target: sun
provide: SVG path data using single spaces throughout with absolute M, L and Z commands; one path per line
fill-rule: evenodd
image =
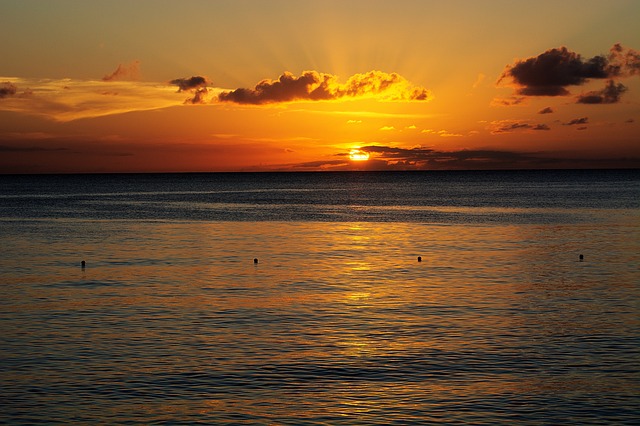
M 355 161 L 366 161 L 370 158 L 369 153 L 356 148 L 357 149 L 352 149 L 349 154 L 349 156 L 350 160 Z

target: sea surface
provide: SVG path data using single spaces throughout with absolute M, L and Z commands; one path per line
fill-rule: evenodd
M 640 170 L 603 171 L 266 173 L 0 176 L 0 424 L 164 424 L 305 425 L 512 424 L 535 425 L 640 424 Z

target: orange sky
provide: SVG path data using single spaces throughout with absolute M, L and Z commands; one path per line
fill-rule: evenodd
M 38 1 L 4 0 L 0 37 L 11 42 L 0 65 L 0 173 L 121 172 L 299 170 L 339 170 L 640 167 L 640 32 L 636 31 L 640 1 L 565 1 L 561 2 L 461 1 L 342 1 L 308 2 L 286 1 L 181 1 L 157 0 L 80 2 L 68 0 Z

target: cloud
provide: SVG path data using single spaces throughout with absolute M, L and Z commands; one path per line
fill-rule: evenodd
M 452 133 L 446 130 L 441 130 L 437 132 L 438 136 L 443 137 L 461 137 L 464 135 L 457 133 Z
M 611 49 L 609 55 L 600 55 L 587 59 L 565 47 L 550 49 L 537 56 L 517 61 L 513 64 L 507 66 L 496 83 L 500 85 L 503 81 L 510 81 L 516 88 L 516 94 L 523 96 L 562 96 L 569 95 L 568 86 L 579 86 L 592 79 L 598 79 L 626 77 L 640 73 L 640 54 L 634 50 L 625 48 L 616 43 Z M 600 93 L 588 94 L 584 103 L 613 103 L 605 100 L 611 99 Z M 618 98 L 622 92 L 618 91 Z
M 526 97 L 522 96 L 511 96 L 507 98 L 494 98 L 491 102 L 490 106 L 510 106 L 517 105 L 523 103 L 526 99 Z
M 0 111 L 7 111 L 36 116 L 40 116 L 63 122 L 86 118 L 91 118 L 136 111 L 154 110 L 182 104 L 184 100 L 184 96 L 176 92 L 173 86 L 145 82 L 89 80 L 61 79 L 36 79 L 12 78 L 11 86 L 30 87 L 24 94 L 8 97 L 0 102 Z
M 110 81 L 126 81 L 139 80 L 140 74 L 140 61 L 137 60 L 127 65 L 119 64 L 115 71 L 110 74 L 104 76 L 102 80 L 107 82 Z
M 195 95 L 184 100 L 184 104 L 207 104 L 206 96 L 209 92 L 207 86 L 210 82 L 207 77 L 201 76 L 193 76 L 189 78 L 180 78 L 172 80 L 168 83 L 170 84 L 178 86 L 178 93 L 185 92 L 191 92 Z
M 15 95 L 17 91 L 17 89 L 16 85 L 12 83 L 7 81 L 7 82 L 0 83 L 0 99 L 11 96 Z
M 565 86 L 582 84 L 589 78 L 607 78 L 607 59 L 603 56 L 598 56 L 585 60 L 578 54 L 568 50 L 565 46 L 548 50 L 538 56 L 516 61 L 515 64 L 507 66 L 498 80 L 498 84 L 506 79 L 510 79 L 518 86 L 517 93 L 526 96 L 555 96 L 568 94 Z
M 552 113 L 555 111 L 550 107 L 546 107 L 539 111 L 538 110 L 538 114 L 547 114 Z
M 427 162 L 437 157 L 435 150 L 428 148 L 418 147 L 409 149 L 396 147 L 380 146 L 367 146 L 359 148 L 360 150 L 369 154 L 374 159 L 379 161 L 381 160 L 387 165 L 406 165 L 415 166 L 418 164 Z
M 233 102 L 241 104 L 262 104 L 299 101 L 309 101 L 332 100 L 347 98 L 371 97 L 384 100 L 399 101 L 427 101 L 432 99 L 431 92 L 424 88 L 413 85 L 403 77 L 395 73 L 387 73 L 379 71 L 372 71 L 361 74 L 356 74 L 348 78 L 344 84 L 339 83 L 336 76 L 315 71 L 305 71 L 298 78 L 287 71 L 276 80 L 262 80 L 253 89 L 245 88 L 222 92 L 218 97 L 221 102 Z
M 628 88 L 621 83 L 616 84 L 613 80 L 609 80 L 606 85 L 605 88 L 599 91 L 592 91 L 578 96 L 577 103 L 590 104 L 610 104 L 619 102 L 622 95 Z
M 379 129 L 381 131 L 390 131 L 395 130 L 395 127 L 393 126 L 384 126 Z
M 189 78 L 180 78 L 172 80 L 168 83 L 178 86 L 178 90 L 179 92 L 195 90 L 205 87 L 209 84 L 208 79 L 202 76 L 193 76 Z
M 565 125 L 569 126 L 576 125 L 587 124 L 588 122 L 588 117 L 581 117 L 583 118 L 579 118 L 573 119 L 566 123 L 562 123 Z
M 505 133 L 509 133 L 519 129 L 529 129 L 532 127 L 530 124 L 522 122 L 516 122 L 508 120 L 501 120 L 492 122 L 492 128 L 491 133 L 494 134 Z
M 608 56 L 609 64 L 609 71 L 611 76 L 617 76 L 626 77 L 640 74 L 640 53 L 632 49 L 625 48 L 618 43 L 611 48 Z
M 198 89 L 195 92 L 194 96 L 191 98 L 187 98 L 184 103 L 187 104 L 206 104 L 206 96 L 209 92 L 209 90 L 205 87 Z
M 538 124 L 534 126 L 533 125 L 532 130 L 542 130 L 546 131 L 547 130 L 551 130 L 549 126 L 545 124 Z
M 545 124 L 532 124 L 526 121 L 504 120 L 498 120 L 490 123 L 489 128 L 492 134 L 498 134 L 511 133 L 515 131 L 524 130 L 550 130 L 550 127 Z

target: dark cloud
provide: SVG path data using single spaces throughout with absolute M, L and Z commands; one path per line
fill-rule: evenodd
M 206 102 L 205 97 L 209 90 L 205 87 L 196 90 L 194 95 L 192 98 L 188 98 L 185 100 L 185 104 L 205 104 Z
M 627 123 L 633 123 L 636 121 L 632 118 L 628 119 L 624 122 Z
M 585 60 L 578 54 L 568 50 L 565 46 L 555 49 L 551 49 L 535 57 L 517 61 L 512 65 L 508 66 L 500 77 L 498 83 L 505 79 L 511 79 L 518 87 L 517 94 L 532 96 L 555 96 L 569 94 L 564 86 L 583 84 L 587 79 L 596 78 L 604 78 L 608 77 L 607 68 L 607 59 L 603 56 L 598 56 Z
M 554 163 L 554 159 L 546 159 L 533 154 L 494 150 L 476 150 L 440 151 L 425 147 L 407 148 L 373 145 L 358 148 L 362 151 L 368 153 L 370 157 L 369 161 L 357 163 L 357 168 L 365 170 L 395 170 L 482 169 L 535 168 Z M 289 169 L 302 170 L 306 169 L 315 170 L 319 168 L 329 170 L 352 170 L 355 164 L 348 160 L 349 152 L 335 154 L 340 160 L 332 160 L 302 163 L 287 167 Z
M 523 87 L 517 90 L 518 94 L 526 96 L 565 96 L 571 93 L 562 86 L 526 86 L 528 87 Z
M 609 72 L 611 77 L 626 77 L 640 74 L 640 53 L 632 49 L 625 48 L 618 43 L 611 48 L 608 56 L 609 64 Z
M 600 55 L 587 59 L 565 47 L 551 49 L 537 56 L 517 61 L 513 64 L 507 66 L 498 80 L 498 84 L 504 81 L 510 81 L 516 85 L 516 94 L 526 96 L 562 96 L 570 94 L 566 87 L 581 85 L 592 79 L 598 79 L 626 77 L 640 73 L 640 54 L 634 50 L 625 48 L 616 43 L 611 49 L 609 55 Z M 598 92 L 585 95 L 581 103 L 616 103 L 612 99 L 618 98 L 623 91 L 618 90 L 616 94 L 608 95 Z M 613 82 L 614 88 L 619 89 L 618 85 Z
M 520 130 L 550 130 L 550 127 L 545 124 L 532 124 L 525 121 L 501 120 L 491 122 L 489 128 L 492 134 L 496 134 L 509 133 Z
M 385 146 L 366 146 L 359 149 L 370 154 L 370 160 L 357 166 L 364 166 L 369 170 L 490 170 L 523 169 L 568 168 L 604 168 L 638 167 L 640 163 L 640 158 L 599 158 L 595 159 L 582 157 L 578 152 L 574 158 L 564 156 L 558 157 L 550 152 L 520 152 L 505 150 L 479 149 L 474 150 L 442 151 L 422 147 L 409 149 Z
M 209 92 L 207 86 L 210 82 L 207 77 L 199 76 L 193 76 L 189 78 L 182 78 L 171 80 L 170 84 L 178 86 L 178 92 L 189 92 L 193 93 L 193 96 L 186 99 L 184 103 L 187 104 L 206 104 L 206 96 Z
M 538 114 L 547 114 L 552 113 L 555 111 L 550 107 L 546 107 L 539 111 L 538 110 Z
M 526 100 L 526 97 L 522 96 L 510 96 L 512 97 L 504 98 L 494 98 L 491 103 L 491 106 L 509 106 L 518 105 L 522 103 Z
M 385 165 L 384 169 L 398 169 L 402 170 L 413 169 L 423 170 L 432 169 L 491 169 L 518 168 L 524 165 L 531 167 L 541 166 L 553 161 L 534 154 L 495 150 L 481 150 L 439 151 L 428 148 L 414 148 L 410 149 L 382 146 L 366 146 L 359 149 L 371 154 L 371 158 Z
M 104 76 L 102 80 L 107 82 L 110 81 L 117 81 L 138 80 L 140 76 L 140 61 L 136 60 L 129 64 L 119 64 L 116 70 L 110 74 Z
M 512 131 L 519 129 L 528 129 L 532 127 L 530 124 L 526 123 L 520 123 L 516 122 L 516 123 L 507 124 L 495 130 L 493 133 L 511 132 Z
M 619 102 L 622 94 L 627 91 L 627 87 L 620 83 L 616 84 L 613 80 L 609 80 L 606 85 L 605 88 L 599 91 L 592 91 L 578 96 L 577 103 L 590 104 L 610 104 Z
M 539 124 L 532 127 L 532 130 L 551 130 L 549 126 L 545 124 Z
M 573 119 L 566 123 L 563 124 L 569 126 L 573 125 L 577 125 L 586 124 L 588 123 L 588 117 L 583 117 L 581 118 Z
M 371 71 L 367 73 L 353 75 L 343 84 L 338 83 L 336 76 L 314 71 L 305 71 L 298 78 L 287 71 L 276 80 L 262 80 L 253 89 L 241 88 L 232 91 L 222 92 L 218 97 L 221 102 L 233 102 L 243 104 L 261 104 L 296 101 L 298 100 L 315 101 L 366 96 L 378 96 L 391 100 L 431 100 L 431 94 L 428 90 L 418 86 L 414 86 L 401 76 L 395 73 L 386 73 L 378 71 Z
M 2 82 L 4 83 L 0 83 L 0 99 L 15 95 L 17 91 L 17 86 L 10 82 Z
M 196 90 L 206 87 L 209 82 L 207 78 L 202 76 L 193 76 L 189 78 L 180 78 L 172 80 L 168 83 L 178 86 L 178 92 Z
M 228 92 L 224 92 L 219 95 L 219 100 L 227 102 L 232 102 L 244 104 L 260 104 L 278 102 L 286 102 L 300 99 L 319 100 L 332 99 L 328 87 L 330 83 L 331 76 L 309 71 L 299 77 L 287 72 L 280 76 L 278 80 L 264 80 L 258 83 L 254 89 L 241 88 Z

